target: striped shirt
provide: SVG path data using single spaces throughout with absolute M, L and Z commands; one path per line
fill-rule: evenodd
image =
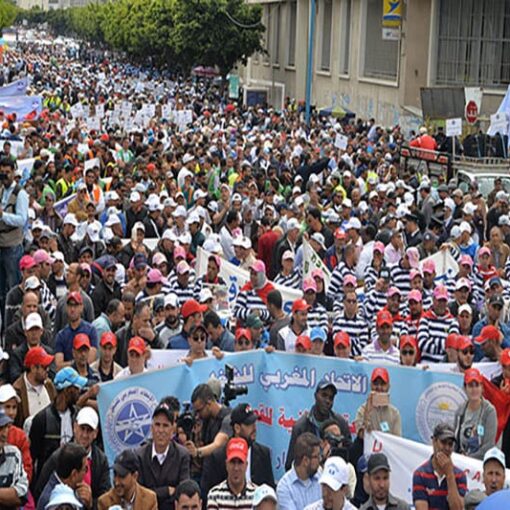
M 343 300 L 343 284 L 344 278 L 348 275 L 356 276 L 354 268 L 350 268 L 344 263 L 346 262 L 341 261 L 332 272 L 330 284 L 328 290 L 327 295 L 333 299 Z
M 471 291 L 471 295 L 475 303 L 479 302 L 484 300 L 484 284 L 483 277 L 479 274 L 475 274 L 473 273 L 468 276 L 468 280 L 470 281 L 472 286 Z M 444 284 L 448 291 L 450 296 L 454 296 L 455 288 L 459 276 L 457 275 L 453 277 L 446 280 Z
M 393 314 L 389 311 L 387 307 L 383 308 L 391 314 L 393 323 L 392 335 L 399 339 L 403 335 L 408 335 L 408 325 L 403 316 L 399 313 Z M 371 339 L 373 340 L 377 337 L 377 333 L 375 321 L 375 317 L 373 323 L 369 323 L 372 332 Z
M 245 487 L 241 493 L 236 495 L 230 489 L 226 479 L 225 480 L 211 489 L 210 490 L 207 497 L 207 510 L 228 510 L 232 509 L 251 510 L 252 508 L 253 495 L 256 487 L 252 482 L 246 481 Z
M 41 295 L 41 305 L 43 309 L 47 312 L 49 317 L 50 317 L 51 321 L 55 321 L 56 311 L 56 305 L 57 303 L 55 298 L 51 292 L 48 286 L 44 280 L 40 279 L 41 285 L 40 293 Z
M 362 349 L 369 344 L 369 328 L 365 319 L 361 316 L 357 315 L 352 318 L 346 317 L 344 312 L 335 317 L 333 324 L 333 333 L 334 335 L 339 332 L 344 332 L 349 335 L 351 342 L 351 356 L 357 356 L 361 355 Z
M 427 501 L 429 509 L 440 510 L 449 510 L 448 500 L 447 502 L 448 490 L 447 481 L 445 475 L 439 480 L 432 464 L 432 458 L 431 458 L 416 469 L 413 474 L 413 504 L 417 501 Z M 461 470 L 454 466 L 454 474 L 458 491 L 460 496 L 464 497 L 467 491 L 467 481 L 465 473 Z
M 174 269 L 172 269 L 167 277 L 167 280 L 170 287 L 175 285 L 176 283 L 177 285 L 177 274 L 174 267 Z M 192 285 L 196 278 L 196 274 L 195 270 L 191 267 L 189 274 L 189 285 Z
M 193 289 L 193 293 L 196 300 L 200 299 L 198 298 L 201 291 L 204 287 L 206 288 L 210 285 L 214 285 L 227 286 L 226 282 L 222 277 L 218 276 L 216 282 L 210 282 L 206 281 L 207 275 L 204 275 L 196 279 L 195 284 Z
M 295 289 L 300 289 L 302 284 L 301 276 L 298 270 L 294 269 L 289 275 L 285 276 L 280 272 L 275 278 L 273 283 L 284 286 Z
M 308 311 L 307 324 L 309 328 L 319 327 L 323 329 L 328 334 L 329 327 L 328 316 L 325 307 L 316 301 L 311 309 Z
M 238 293 L 233 310 L 233 316 L 238 319 L 245 321 L 252 311 L 258 310 L 260 318 L 264 321 L 268 321 L 270 319 L 270 315 L 266 305 L 262 299 L 261 299 L 256 290 L 253 289 L 249 290 L 242 290 Z
M 411 282 L 410 277 L 411 269 L 406 269 L 401 266 L 401 262 L 390 267 L 391 286 L 397 287 L 400 291 L 404 300 L 407 295 L 411 290 Z
M 422 361 L 437 362 L 441 362 L 446 354 L 445 345 L 446 339 L 449 334 L 455 333 L 459 334 L 459 325 L 457 319 L 449 312 L 442 316 L 437 316 L 433 310 L 429 310 L 423 314 L 418 330 L 417 339 Z
M 373 266 L 369 266 L 371 267 L 367 268 L 365 276 L 364 283 L 365 292 L 367 293 L 372 290 L 375 286 L 376 282 L 379 277 L 379 271 L 377 271 Z
M 176 279 L 175 284 L 170 286 L 170 292 L 175 293 L 178 298 L 178 303 L 180 307 L 187 301 L 194 298 L 193 288 L 191 283 L 188 283 L 188 286 L 182 287 Z
M 387 297 L 386 292 L 381 292 L 374 289 L 368 294 L 363 306 L 363 310 L 365 318 L 370 325 L 374 323 L 377 312 L 384 308 L 387 303 Z
M 389 364 L 400 364 L 400 353 L 398 348 L 394 344 L 393 340 L 397 340 L 392 338 L 389 349 L 383 350 L 380 345 L 379 340 L 376 338 L 374 341 L 365 346 L 362 350 L 362 356 L 370 362 L 374 363 Z

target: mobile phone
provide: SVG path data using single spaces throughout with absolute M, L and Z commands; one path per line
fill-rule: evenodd
M 374 407 L 381 407 L 388 406 L 389 404 L 389 393 L 373 392 L 372 399 L 372 403 Z

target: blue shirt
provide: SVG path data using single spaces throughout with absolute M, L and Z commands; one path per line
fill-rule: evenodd
M 307 506 L 321 499 L 322 498 L 321 489 L 319 481 L 319 474 L 315 473 L 310 479 L 303 481 L 299 478 L 293 466 L 280 480 L 277 486 L 277 492 L 278 506 L 279 510 L 302 510 Z
M 502 332 L 503 336 L 503 340 L 501 345 L 503 349 L 510 347 L 510 328 L 507 324 L 499 323 L 498 329 Z M 487 326 L 489 321 L 485 318 L 480 320 L 473 326 L 472 333 L 472 338 L 475 339 L 479 336 L 483 327 Z M 474 362 L 478 362 L 482 360 L 485 356 L 485 355 L 481 346 L 475 342 L 474 345 L 475 349 L 474 358 Z
M 91 347 L 98 349 L 98 343 L 97 332 L 93 325 L 87 321 L 81 320 L 78 328 L 73 330 L 70 325 L 68 325 L 60 331 L 57 334 L 55 341 L 55 353 L 63 353 L 64 357 L 64 361 L 72 361 L 73 359 L 72 353 L 74 337 L 81 332 L 89 336 Z
M 187 334 L 183 329 L 180 333 L 170 338 L 169 343 L 168 341 L 167 349 L 184 349 L 188 350 L 190 348 L 189 343 L 187 338 Z
M 28 220 L 29 198 L 25 190 L 21 189 L 16 198 L 16 204 L 15 213 L 3 213 L 1 218 L 7 226 L 20 228 L 24 228 Z M 13 182 L 10 187 L 5 190 L 2 197 L 2 209 L 5 209 L 8 203 L 10 196 L 16 185 L 16 182 Z

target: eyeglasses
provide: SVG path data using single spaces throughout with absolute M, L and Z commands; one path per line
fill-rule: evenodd
M 474 355 L 474 349 L 468 348 L 469 349 L 465 349 L 461 351 L 464 355 Z
M 401 354 L 405 356 L 410 356 L 415 354 L 415 351 L 413 350 L 405 350 L 401 351 Z
M 194 341 L 201 342 L 205 342 L 206 338 L 206 335 L 193 335 L 192 338 Z
M 251 341 L 247 340 L 238 340 L 237 343 L 241 346 L 245 346 L 249 347 L 251 345 Z

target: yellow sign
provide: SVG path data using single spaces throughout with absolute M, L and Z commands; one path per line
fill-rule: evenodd
M 400 27 L 402 14 L 402 0 L 383 0 L 383 12 L 382 27 Z

